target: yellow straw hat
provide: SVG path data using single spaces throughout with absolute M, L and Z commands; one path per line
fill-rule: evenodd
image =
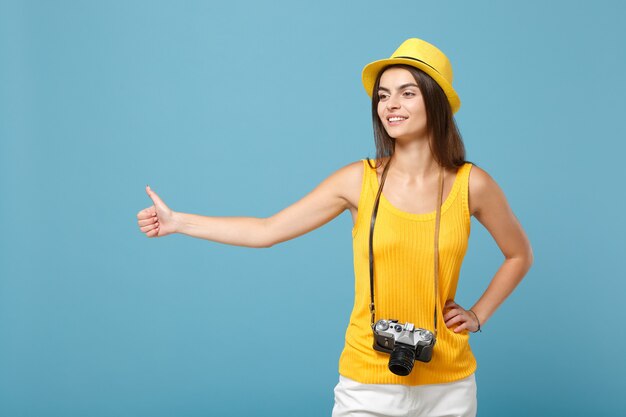
M 366 65 L 362 72 L 362 78 L 363 84 L 368 95 L 372 98 L 374 84 L 379 73 L 384 67 L 394 64 L 406 64 L 417 68 L 423 71 L 433 78 L 444 91 L 448 99 L 453 113 L 455 113 L 460 107 L 460 99 L 452 86 L 453 76 L 452 66 L 449 60 L 443 52 L 433 45 L 423 40 L 415 38 L 405 40 L 388 59 L 378 60 Z

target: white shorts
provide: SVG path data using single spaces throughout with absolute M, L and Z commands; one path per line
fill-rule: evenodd
M 339 382 L 334 389 L 335 402 L 331 417 L 383 417 L 400 416 L 407 417 L 411 416 L 428 417 L 475 417 L 477 412 L 477 388 L 474 372 L 468 377 L 449 383 L 422 385 L 413 386 L 396 384 L 363 384 L 340 375 Z

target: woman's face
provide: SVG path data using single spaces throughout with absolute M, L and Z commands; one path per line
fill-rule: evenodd
M 390 137 L 396 139 L 413 139 L 427 136 L 426 111 L 422 94 L 412 74 L 404 68 L 392 68 L 384 71 L 380 79 L 379 88 L 377 92 L 379 99 L 377 110 L 380 119 Z

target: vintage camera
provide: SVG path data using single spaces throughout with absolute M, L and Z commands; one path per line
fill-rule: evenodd
M 414 365 L 414 361 L 429 362 L 431 359 L 434 346 L 436 341 L 433 333 L 427 330 L 420 328 L 416 328 L 413 323 L 408 323 L 402 324 L 395 320 L 386 320 L 382 319 L 377 321 L 373 327 L 374 337 L 374 349 L 381 352 L 390 353 L 389 367 L 390 371 L 397 375 L 404 376 L 409 375 Z

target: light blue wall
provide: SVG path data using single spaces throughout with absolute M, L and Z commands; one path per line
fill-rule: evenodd
M 478 362 L 479 416 L 613 416 L 626 414 L 622 399 L 625 380 L 623 305 L 625 285 L 624 109 L 626 57 L 623 2 L 493 1 L 383 3 L 320 0 L 313 2 L 1 1 L 0 15 L 0 416 L 330 416 L 338 361 L 353 300 L 353 270 L 349 212 L 303 237 L 265 249 L 237 247 L 179 236 L 148 240 L 137 228 L 136 212 L 152 204 L 143 190 L 147 182 L 174 210 L 216 216 L 269 216 L 300 199 L 336 169 L 374 153 L 368 98 L 360 82 L 360 71 L 367 62 L 388 57 L 405 38 L 420 37 L 438 45 L 453 61 L 456 88 L 463 103 L 456 117 L 471 160 L 481 165 L 500 184 L 532 243 L 536 261 L 528 276 L 471 342 Z M 475 219 L 456 301 L 469 308 L 480 296 L 504 258 L 488 232 Z

